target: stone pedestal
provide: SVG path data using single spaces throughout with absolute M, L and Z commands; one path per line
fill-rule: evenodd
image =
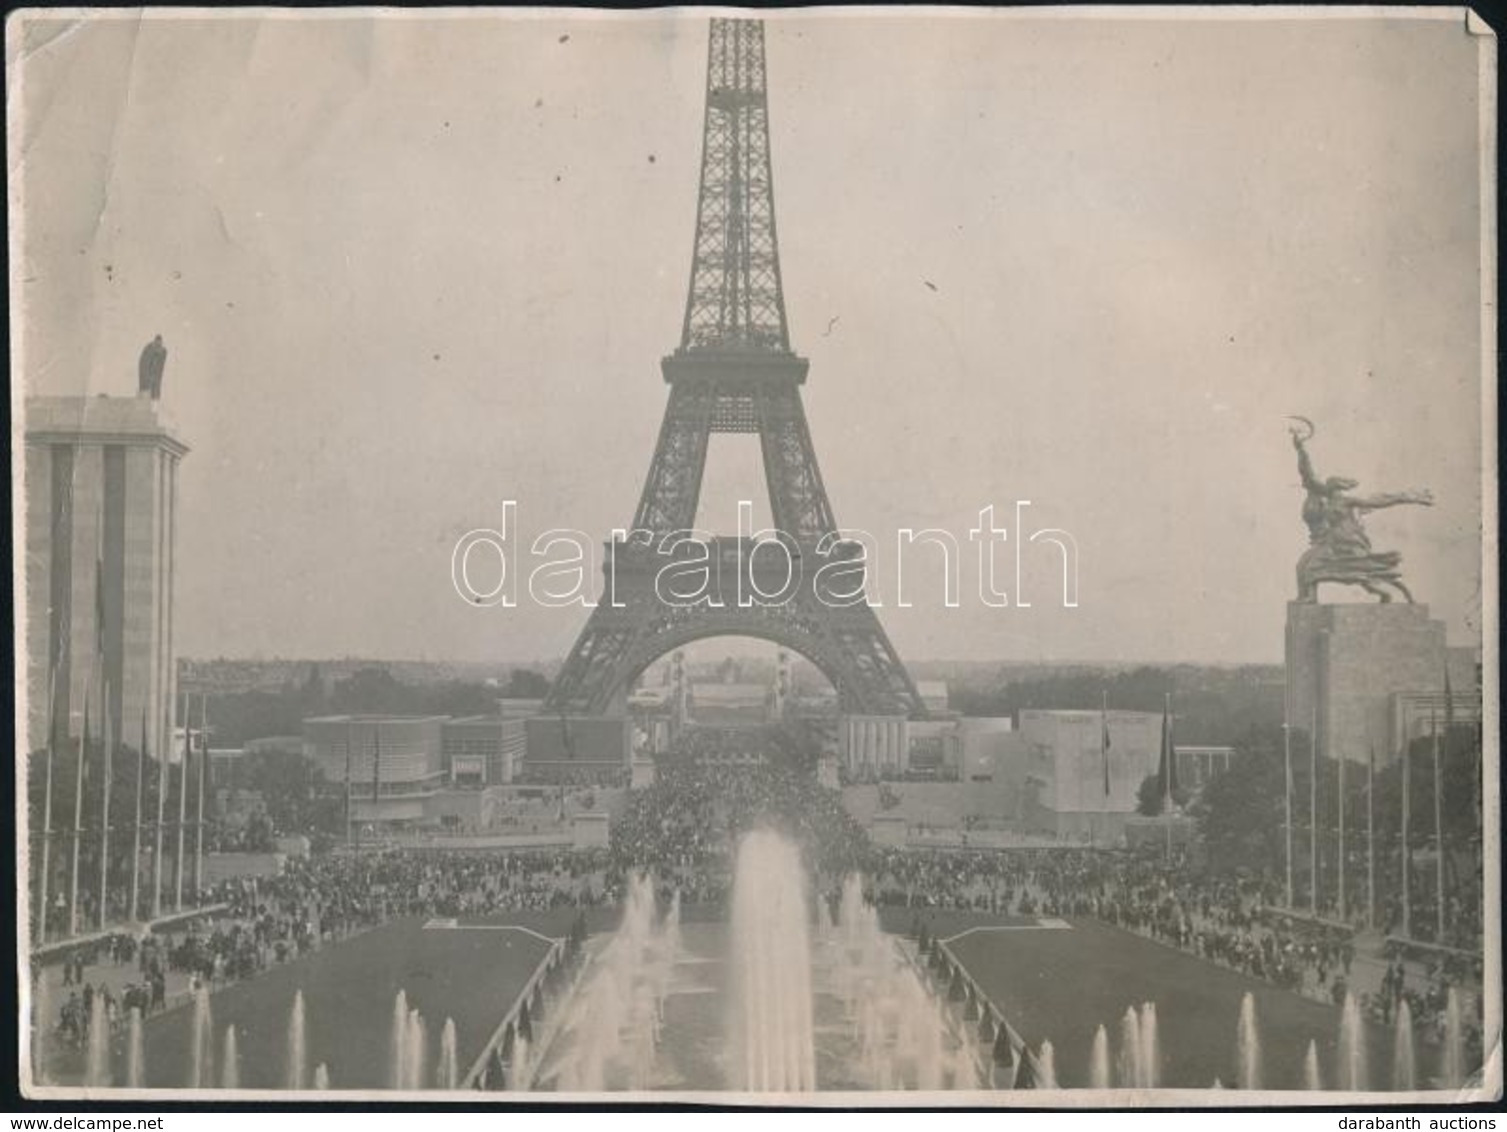
M 884 815 L 877 815 L 871 820 L 870 833 L 871 839 L 875 845 L 890 847 L 903 847 L 908 841 L 908 823 L 903 817 Z
M 1286 639 L 1287 715 L 1294 733 L 1307 734 L 1317 726 L 1319 754 L 1364 764 L 1374 746 L 1378 767 L 1397 760 L 1400 737 L 1393 734 L 1392 698 L 1396 693 L 1442 690 L 1446 661 L 1445 625 L 1429 618 L 1427 606 L 1392 603 L 1330 605 L 1295 603 L 1288 604 Z
M 631 767 L 630 788 L 636 790 L 652 786 L 655 780 L 655 762 L 652 757 L 636 757 L 632 760 Z

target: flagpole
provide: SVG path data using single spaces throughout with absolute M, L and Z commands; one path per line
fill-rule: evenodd
M 1411 894 L 1410 823 L 1412 762 L 1409 738 L 1404 735 L 1402 749 L 1403 769 L 1403 790 L 1401 824 L 1402 916 L 1402 933 L 1405 938 L 1411 938 Z
M 133 923 L 138 921 L 140 880 L 139 873 L 141 838 L 142 796 L 146 759 L 147 733 L 146 711 L 144 707 L 142 715 L 142 725 L 141 742 L 138 754 L 138 765 L 135 798 L 135 811 L 133 827 L 133 838 L 129 921 Z
M 1286 661 L 1283 710 L 1284 798 L 1284 860 L 1286 907 L 1289 911 L 1294 909 L 1293 844 L 1293 791 L 1294 785 L 1291 738 L 1293 707 L 1293 640 L 1292 619 L 1290 616 L 1285 631 L 1285 654 Z
M 106 627 L 108 619 L 104 593 L 102 558 L 105 540 L 105 521 L 103 507 L 99 516 L 96 568 L 96 640 L 100 682 L 102 725 L 102 777 L 101 826 L 99 846 L 100 862 L 99 900 L 97 923 L 100 930 L 105 928 L 108 912 L 108 881 L 110 829 L 110 795 L 112 791 L 114 724 L 106 655 Z
M 345 809 L 346 843 L 348 848 L 352 842 L 352 822 L 353 818 L 352 801 L 352 764 L 354 740 L 353 735 L 353 725 L 351 719 L 347 717 L 345 776 Z
M 186 804 L 188 765 L 191 755 L 189 694 L 185 691 L 183 699 L 184 744 L 178 794 L 178 816 L 176 834 L 175 877 L 175 889 L 174 912 L 181 912 L 185 865 L 184 857 L 185 843 Z
M 1084 786 L 1084 765 L 1083 753 L 1081 749 L 1076 754 L 1075 762 L 1076 780 L 1079 811 L 1079 844 L 1083 841 L 1083 828 L 1087 821 L 1087 816 Z M 564 789 L 562 780 L 561 797 L 561 811 L 559 820 L 563 822 L 564 816 Z
M 1436 928 L 1435 943 L 1442 945 L 1445 932 L 1445 877 L 1444 846 L 1442 830 L 1442 798 L 1441 743 L 1436 716 L 1434 720 L 1433 753 L 1434 804 L 1436 855 Z
M 1290 722 L 1285 719 L 1283 725 L 1285 786 L 1284 803 L 1286 907 L 1290 910 L 1294 907 L 1293 873 L 1293 851 L 1292 806 L 1293 776 Z
M 1164 794 L 1163 807 L 1164 823 L 1166 831 L 1166 848 L 1167 860 L 1170 865 L 1172 857 L 1172 833 L 1171 826 L 1174 803 L 1173 784 L 1175 777 L 1175 750 L 1173 744 L 1170 699 L 1170 691 L 1164 694 L 1163 752 L 1164 766 L 1163 784 Z
M 380 777 L 380 723 L 374 723 L 373 728 L 374 750 L 372 822 L 374 835 L 377 831 L 376 824 L 379 811 Z
M 197 784 L 197 800 L 196 843 L 194 873 L 194 895 L 196 904 L 203 904 L 202 889 L 204 854 L 204 801 L 205 779 L 209 765 L 209 757 L 207 715 L 207 693 L 201 692 L 201 751 L 198 769 Z
M 98 911 L 98 926 L 102 931 L 106 926 L 108 910 L 108 873 L 110 830 L 110 796 L 112 788 L 113 766 L 112 744 L 114 739 L 110 707 L 110 687 L 108 681 L 102 683 L 103 712 L 104 716 L 103 735 L 102 822 L 100 846 L 100 905 Z
M 1107 688 L 1101 690 L 1101 752 L 1103 775 L 1104 799 L 1102 813 L 1108 814 L 1108 802 L 1112 792 L 1109 760 L 1110 740 L 1107 716 Z M 1096 847 L 1096 832 L 1091 843 Z M 1108 824 L 1102 820 L 1100 824 Z
M 89 731 L 88 688 L 87 683 L 84 690 L 83 719 L 83 728 L 76 771 L 76 783 L 74 833 L 71 855 L 71 870 L 68 927 L 68 937 L 76 936 L 78 929 L 78 889 L 81 839 L 83 835 L 83 787 L 84 773 L 88 750 Z
M 45 944 L 47 937 L 47 927 L 50 861 L 50 846 L 52 834 L 52 791 L 56 734 L 55 717 L 57 667 L 55 663 L 50 669 L 47 706 L 45 773 L 43 820 L 43 831 L 40 861 L 38 942 Z
M 1318 863 L 1317 819 L 1318 755 L 1318 709 L 1316 698 L 1312 713 L 1312 725 L 1310 735 L 1310 912 L 1317 917 L 1319 908 L 1318 899 L 1319 882 Z
M 1374 930 L 1376 906 L 1375 891 L 1374 792 L 1375 752 L 1374 744 L 1369 748 L 1367 774 L 1367 927 Z
M 156 759 L 158 780 L 156 818 L 154 833 L 154 847 L 152 867 L 153 883 L 151 914 L 153 920 L 160 918 L 164 879 L 164 840 L 165 798 L 168 785 L 168 758 L 172 745 L 171 725 L 166 736 L 159 744 L 159 755 Z M 170 711 L 169 724 L 176 711 Z
M 1338 917 L 1341 921 L 1347 921 L 1346 889 L 1345 884 L 1346 852 L 1346 830 L 1345 819 L 1346 815 L 1345 792 L 1345 765 L 1348 760 L 1348 754 L 1342 751 L 1337 763 L 1338 809 L 1338 837 L 1339 853 L 1337 887 Z

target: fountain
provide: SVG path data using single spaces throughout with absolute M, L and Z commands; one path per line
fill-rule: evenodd
M 918 983 L 917 990 L 910 1000 L 906 1027 L 915 1056 L 916 1089 L 923 1091 L 935 1091 L 943 1088 L 943 1067 L 944 1053 L 942 1044 L 943 1024 L 935 1017 L 933 1004 L 929 1001 Z
M 330 1088 L 330 1080 L 328 1070 L 326 1064 L 321 1061 L 315 1069 L 313 1077 L 313 1088 L 318 1091 L 328 1091 Z
M 405 990 L 399 989 L 395 996 L 389 1036 L 389 1065 L 386 1086 L 390 1089 L 402 1089 L 406 1081 L 407 1027 L 408 1011 Z
M 425 1088 L 425 1069 L 427 1040 L 426 1029 L 420 1012 L 415 1008 L 409 1011 L 404 1034 L 404 1051 L 403 1062 L 404 1074 L 402 1088 L 409 1091 L 419 1091 Z
M 1261 1053 L 1256 1018 L 1254 994 L 1246 991 L 1241 1000 L 1237 1033 L 1237 1071 L 1236 1080 L 1237 1088 L 1244 1090 L 1257 1090 L 1261 1088 Z
M 770 832 L 758 831 L 748 834 L 739 849 L 735 876 L 732 932 L 734 995 L 732 1050 L 734 1087 L 749 1091 L 809 1092 L 816 1087 L 810 956 L 803 873 L 796 848 Z
M 1462 1010 L 1458 994 L 1454 987 L 1450 987 L 1447 993 L 1444 1021 L 1443 1044 L 1441 1055 L 1440 1086 L 1449 1089 L 1458 1089 L 1464 1087 L 1466 1075 L 1464 1047 Z
M 225 1089 L 235 1089 L 239 1087 L 239 1061 L 237 1043 L 237 1033 L 234 1024 L 226 1028 L 223 1046 L 221 1081 L 221 1087 Z
M 1403 998 L 1399 1000 L 1395 1023 L 1392 1078 L 1393 1090 L 1410 1091 L 1415 1089 L 1416 1069 L 1411 1012 L 1407 999 Z
M 1089 1087 L 1096 1089 L 1107 1089 L 1111 1087 L 1108 1039 L 1105 1027 L 1101 1024 L 1096 1028 L 1091 1049 L 1089 1072 Z
M 1347 992 L 1343 1003 L 1340 1026 L 1336 1088 L 1348 1091 L 1365 1091 L 1368 1087 L 1364 1032 L 1358 1005 L 1353 995 Z
M 213 1080 L 213 1029 L 208 988 L 201 983 L 195 994 L 191 1031 L 191 1044 L 187 1087 L 195 1089 L 209 1088 Z
M 447 1018 L 441 1033 L 437 1084 L 440 1089 L 455 1090 L 458 1084 L 457 1035 L 453 1019 Z
M 1145 1002 L 1140 1009 L 1140 1046 L 1141 1086 L 1153 1089 L 1158 1086 L 1160 1077 L 1159 1064 L 1160 1059 L 1156 1008 L 1153 1002 Z
M 1050 1040 L 1043 1040 L 1038 1051 L 1037 1061 L 1040 1077 L 1038 1087 L 1042 1089 L 1055 1089 L 1059 1087 L 1056 1074 L 1054 1049 Z
M 556 1087 L 592 1092 L 624 1088 L 638 1090 L 650 1087 L 657 1055 L 662 1009 L 681 950 L 680 909 L 678 892 L 661 922 L 656 925 L 656 899 L 651 879 L 642 875 L 630 878 L 620 927 L 591 962 L 591 973 L 568 1007 L 557 1044 L 563 1052 L 541 1049 L 539 1063 L 522 1069 L 516 1049 L 509 1082 L 554 1082 Z
M 1316 1041 L 1310 1040 L 1308 1045 L 1303 1064 L 1303 1088 L 1312 1091 L 1317 1091 L 1322 1089 Z
M 1139 1019 L 1134 1007 L 1128 1007 L 1121 1021 L 1116 1070 L 1117 1085 L 1122 1088 L 1141 1087 L 1143 1080 L 1142 1056 Z
M 304 1001 L 301 990 L 296 991 L 291 1008 L 288 1028 L 286 1052 L 287 1061 L 284 1088 L 300 1092 L 306 1088 L 306 1045 Z
M 103 994 L 97 992 L 93 996 L 89 1015 L 85 1070 L 85 1084 L 94 1087 L 108 1087 L 113 1083 L 110 1065 L 110 1041 L 109 1022 Z
M 707 931 L 698 923 L 684 949 L 678 894 L 656 906 L 653 884 L 644 876 L 629 879 L 620 926 L 602 948 L 589 951 L 579 991 L 558 1006 L 559 1030 L 533 1035 L 538 1044 L 530 1052 L 517 1033 L 508 1040 L 503 1060 L 512 1059 L 508 1081 L 572 1092 L 650 1089 L 662 1084 L 720 1087 L 748 1091 L 808 1092 L 828 1082 L 839 1088 L 980 1088 L 998 1039 L 992 1008 L 939 947 L 931 950 L 948 965 L 940 986 L 959 988 L 958 1011 L 932 994 L 932 978 L 915 955 L 884 931 L 857 875 L 846 878 L 837 900 L 818 899 L 814 917 L 797 846 L 768 831 L 746 836 L 737 855 L 726 952 L 701 950 Z M 667 999 L 674 998 L 676 1038 L 662 1045 Z M 817 1077 L 817 1034 L 823 1035 L 823 1081 Z M 681 1038 L 683 1024 L 696 1038 Z
M 520 1036 L 515 1043 L 510 1071 L 507 1082 L 509 1091 L 520 1092 L 528 1091 L 528 1066 L 529 1044 L 528 1039 Z
M 141 1010 L 133 1005 L 128 1012 L 127 1036 L 126 1079 L 125 1083 L 127 1088 L 140 1088 L 144 1081 L 144 1040 Z

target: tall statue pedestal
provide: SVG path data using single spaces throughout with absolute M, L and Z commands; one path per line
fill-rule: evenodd
M 1442 691 L 1446 661 L 1445 623 L 1430 619 L 1427 606 L 1401 603 L 1331 604 L 1289 602 L 1287 609 L 1286 652 L 1287 711 L 1291 729 L 1308 734 L 1316 724 L 1320 755 L 1365 764 L 1373 747 L 1380 767 L 1398 758 L 1401 736 L 1394 734 L 1392 698 L 1397 692 Z

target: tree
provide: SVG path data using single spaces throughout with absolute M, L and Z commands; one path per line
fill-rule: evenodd
M 1229 770 L 1207 782 L 1191 811 L 1197 822 L 1212 872 L 1252 871 L 1274 873 L 1282 868 L 1284 845 L 1284 770 L 1280 750 L 1264 745 L 1236 751 Z
M 514 668 L 510 673 L 508 684 L 503 693 L 506 698 L 525 699 L 535 699 L 544 698 L 549 692 L 550 682 L 542 673 L 529 669 Z
M 269 749 L 247 751 L 238 762 L 236 784 L 238 788 L 257 792 L 261 796 L 270 834 L 337 834 L 343 831 L 343 795 L 329 788 L 323 775 L 300 750 Z
M 1137 812 L 1143 816 L 1158 816 L 1163 812 L 1165 793 L 1159 774 L 1150 774 L 1142 781 L 1137 793 Z M 1176 806 L 1181 807 L 1187 804 L 1190 795 L 1186 790 L 1180 789 L 1174 792 L 1173 799 Z
M 367 667 L 359 669 L 335 685 L 331 696 L 332 706 L 341 713 L 370 714 L 385 713 L 404 714 L 414 705 L 413 688 L 397 680 L 387 668 Z

